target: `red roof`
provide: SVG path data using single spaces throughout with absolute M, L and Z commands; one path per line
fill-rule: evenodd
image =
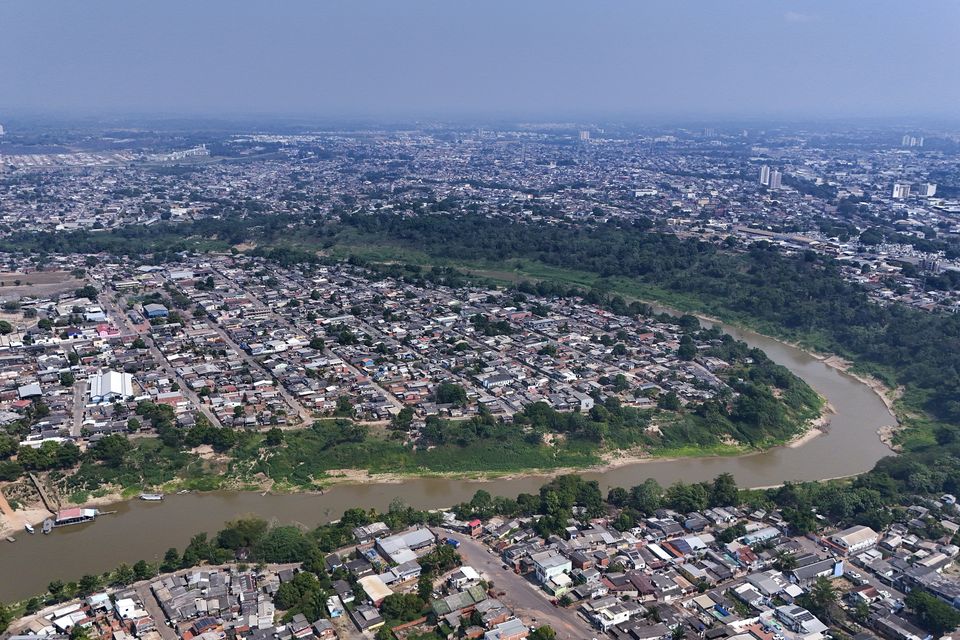
M 479 519 L 475 519 L 468 522 L 468 525 L 472 527 L 477 527 L 481 525 L 481 520 Z

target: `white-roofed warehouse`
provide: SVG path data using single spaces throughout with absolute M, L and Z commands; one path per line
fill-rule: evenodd
M 133 395 L 133 376 L 128 373 L 109 371 L 93 375 L 90 379 L 90 398 L 92 403 L 109 403 L 126 398 Z

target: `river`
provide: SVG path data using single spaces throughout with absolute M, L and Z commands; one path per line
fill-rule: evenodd
M 193 534 L 200 531 L 216 532 L 225 521 L 250 513 L 285 523 L 298 522 L 310 527 L 338 517 L 348 507 L 385 509 L 397 496 L 415 508 L 445 507 L 469 499 L 479 487 L 495 494 L 513 496 L 521 492 L 536 492 L 546 478 L 533 476 L 487 481 L 471 481 L 437 478 L 413 478 L 402 482 L 336 486 L 322 494 L 270 495 L 248 492 L 219 492 L 170 496 L 162 502 L 129 501 L 102 509 L 117 513 L 100 517 L 94 523 L 58 529 L 48 536 L 19 534 L 16 544 L 0 544 L 0 601 L 11 601 L 42 593 L 51 579 L 75 580 L 87 573 L 96 574 L 140 559 L 159 560 L 169 546 L 182 550 Z M 679 480 L 690 482 L 708 480 L 725 471 L 733 474 L 740 486 L 753 487 L 776 485 L 786 481 L 818 480 L 852 475 L 869 470 L 878 460 L 891 452 L 878 438 L 877 429 L 896 421 L 879 396 L 865 384 L 796 348 L 748 331 L 722 326 L 729 334 L 765 351 L 775 361 L 789 368 L 825 397 L 836 410 L 826 434 L 795 448 L 783 447 L 744 456 L 652 461 L 624 466 L 603 472 L 581 474 L 605 486 L 632 486 L 651 476 L 665 486 Z

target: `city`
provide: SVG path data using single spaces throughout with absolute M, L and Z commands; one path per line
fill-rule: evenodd
M 960 79 L 959 5 L 949 0 L 862 3 L 819 0 L 524 2 L 170 0 L 157 2 L 11 0 L 0 8 L 0 420 L 0 640 L 955 640 L 960 632 Z

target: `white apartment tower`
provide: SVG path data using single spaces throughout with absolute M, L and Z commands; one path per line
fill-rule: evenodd
M 895 199 L 907 199 L 910 195 L 911 188 L 909 184 L 899 183 L 894 183 L 893 188 L 892 197 Z
M 782 173 L 778 170 L 775 169 L 770 172 L 769 181 L 769 188 L 772 190 L 778 190 L 781 188 L 782 178 Z
M 768 165 L 763 165 L 760 170 L 760 176 L 759 181 L 761 185 L 768 186 L 770 181 L 770 169 Z

